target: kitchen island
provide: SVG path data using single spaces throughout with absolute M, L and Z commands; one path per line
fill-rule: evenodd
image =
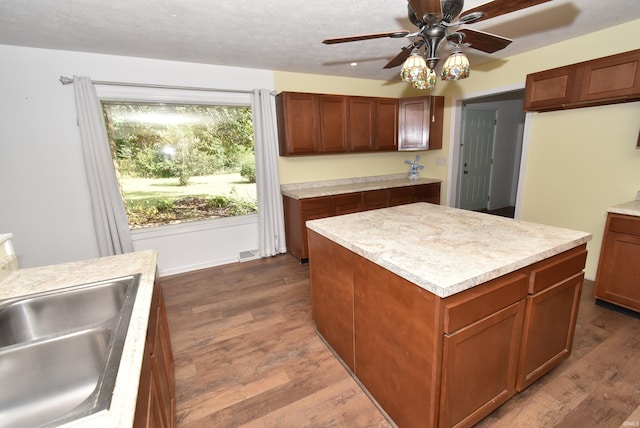
M 146 371 L 151 372 L 151 368 L 146 366 L 149 342 L 148 335 L 152 322 L 159 325 L 158 317 L 164 316 L 164 312 L 156 312 L 164 309 L 156 279 L 157 252 L 151 250 L 55 265 L 16 270 L 0 282 L 0 301 L 8 299 L 121 277 L 128 275 L 140 274 L 140 280 L 128 328 L 109 409 L 92 414 L 64 425 L 78 427 L 102 427 L 106 428 L 143 426 L 149 385 L 140 385 L 141 377 L 149 381 L 149 375 L 145 376 Z M 156 383 L 160 378 L 160 374 L 156 372 Z M 160 353 L 158 344 L 154 352 Z M 170 410 L 169 418 L 175 417 Z M 168 426 L 174 426 L 171 421 Z
M 586 244 L 591 234 L 424 203 L 417 203 L 306 222 L 309 238 L 312 315 L 321 336 L 392 420 L 400 427 L 471 426 L 570 356 L 586 257 Z

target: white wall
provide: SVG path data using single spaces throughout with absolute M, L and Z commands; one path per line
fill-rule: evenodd
M 271 71 L 62 51 L 0 45 L 2 64 L 0 68 L 0 233 L 12 233 L 20 267 L 30 267 L 98 257 L 76 119 L 74 97 L 72 85 L 63 86 L 58 80 L 60 76 L 85 75 L 94 80 L 244 90 L 249 90 L 257 87 L 273 89 L 273 75 Z M 136 242 L 136 249 L 156 248 L 160 251 L 159 266 L 161 275 L 237 261 L 239 251 L 257 248 L 257 227 L 254 220 L 248 219 L 230 233 L 223 228 L 209 229 L 204 235 L 198 231 L 187 230 L 176 236 L 148 236 Z

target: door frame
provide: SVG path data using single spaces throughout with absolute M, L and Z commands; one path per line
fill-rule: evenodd
M 446 195 L 446 205 L 452 207 L 456 207 L 457 196 L 459 184 L 459 174 L 461 162 L 461 153 L 459 143 L 462 137 L 463 104 L 477 98 L 480 98 L 499 95 L 506 92 L 525 89 L 524 83 L 467 94 L 463 97 L 453 97 L 451 103 L 450 139 L 449 144 L 449 156 L 448 183 Z M 526 165 L 526 161 L 530 137 L 532 113 L 526 111 L 524 125 L 522 147 L 518 180 L 515 213 L 514 218 L 520 218 L 522 205 L 522 198 Z

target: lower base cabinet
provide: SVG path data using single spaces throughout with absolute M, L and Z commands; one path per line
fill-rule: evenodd
M 403 427 L 472 427 L 505 402 L 565 360 L 571 352 L 586 257 L 586 246 L 583 245 L 446 298 L 441 298 L 310 230 L 309 237 L 312 318 L 316 321 L 317 330 L 355 376 L 397 425 Z
M 175 393 L 174 360 L 171 346 L 165 305 L 160 286 L 156 283 L 154 287 L 154 292 L 150 311 L 148 328 L 139 386 L 138 398 L 134 422 L 134 428 L 173 428 L 175 424 Z
M 640 258 L 640 217 L 634 216 L 608 213 L 594 288 L 594 298 L 634 312 L 640 314 Z

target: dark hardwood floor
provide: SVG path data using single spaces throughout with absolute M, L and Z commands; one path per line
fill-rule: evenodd
M 315 333 L 310 313 L 308 266 L 287 255 L 228 265 L 162 278 L 160 282 L 164 292 L 176 367 L 176 394 L 177 426 L 181 428 L 205 427 L 387 427 L 391 425 Z M 585 281 L 572 355 L 569 359 L 522 393 L 517 395 L 481 422 L 479 427 L 599 427 L 640 426 L 639 416 L 630 414 L 640 405 L 640 320 L 596 305 L 591 295 L 593 283 Z

